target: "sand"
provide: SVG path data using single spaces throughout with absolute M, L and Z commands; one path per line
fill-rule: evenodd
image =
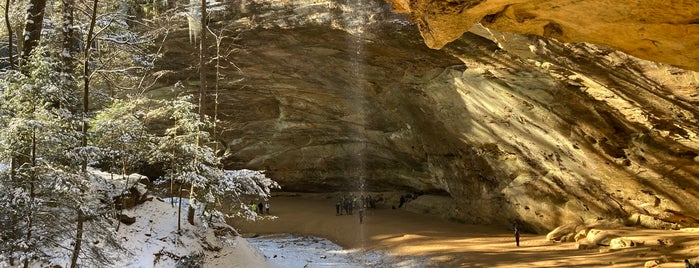
M 265 215 L 253 223 L 237 219 L 230 222 L 242 235 L 263 234 L 281 234 L 286 233 L 324 237 L 345 248 L 352 249 L 385 251 L 397 258 L 424 258 L 435 267 L 643 267 L 650 261 L 658 261 L 657 267 L 684 267 L 683 258 L 694 260 L 699 254 L 699 233 L 695 230 L 654 230 L 627 228 L 608 230 L 645 243 L 644 245 L 621 249 L 602 247 L 591 249 L 579 249 L 576 242 L 554 242 L 546 240 L 545 234 L 522 234 L 519 248 L 515 244 L 514 237 L 509 226 L 491 226 L 462 224 L 445 220 L 434 216 L 415 213 L 404 209 L 391 209 L 390 204 L 383 204 L 379 208 L 366 210 L 363 224 L 359 223 L 358 214 L 335 216 L 335 202 L 340 194 L 308 194 L 276 193 L 271 199 L 271 216 Z M 400 266 L 412 266 L 404 261 Z

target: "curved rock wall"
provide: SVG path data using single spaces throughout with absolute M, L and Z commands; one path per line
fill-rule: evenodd
M 624 219 L 633 215 L 647 215 L 654 219 L 686 226 L 699 224 L 699 156 L 698 97 L 699 77 L 698 73 L 638 59 L 618 51 L 587 44 L 564 44 L 545 38 L 502 33 L 486 28 L 475 29 L 436 51 L 425 46 L 420 34 L 404 15 L 393 14 L 388 3 L 365 1 L 248 1 L 242 6 L 232 6 L 230 13 L 218 14 L 211 26 L 225 31 L 227 37 L 222 43 L 229 53 L 219 81 L 218 133 L 226 150 L 226 164 L 231 168 L 264 169 L 289 191 L 354 191 L 360 189 L 375 191 L 421 191 L 449 195 L 457 205 L 443 216 L 471 223 L 504 223 L 518 220 L 531 230 L 543 232 L 569 221 L 592 221 L 600 219 Z M 198 76 L 184 67 L 196 57 L 187 46 L 187 32 L 174 33 L 161 66 L 171 69 L 166 82 L 185 81 L 190 90 L 196 90 Z M 217 78 L 212 70 L 209 79 Z
M 657 0 L 647 1 L 573 0 L 464 0 L 452 1 L 430 0 L 387 0 L 392 2 L 396 11 L 410 14 L 410 18 L 418 25 L 427 45 L 434 48 L 441 48 L 446 44 L 455 40 L 477 23 L 497 31 L 544 36 L 564 42 L 588 42 L 616 49 L 641 58 L 670 64 L 697 71 L 699 70 L 699 23 L 699 1 L 667 1 Z

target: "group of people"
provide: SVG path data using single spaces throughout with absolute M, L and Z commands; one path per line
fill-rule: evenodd
M 343 196 L 337 201 L 335 205 L 336 211 L 336 216 L 343 215 L 353 215 L 355 210 L 359 211 L 358 212 L 359 218 L 359 223 L 362 224 L 363 223 L 364 213 L 365 209 L 372 208 L 376 208 L 376 204 L 378 200 L 370 195 L 362 195 L 360 196 L 350 195 L 348 196 Z
M 251 203 L 251 210 L 257 213 L 258 214 L 263 215 L 265 212 L 265 210 L 267 214 L 270 214 L 270 206 L 269 201 L 267 201 L 263 204 L 264 203 L 260 202 L 256 204 L 254 203 L 255 202 Z

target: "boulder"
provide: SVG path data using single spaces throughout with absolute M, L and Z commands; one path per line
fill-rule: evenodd
M 611 242 L 612 239 L 616 238 L 620 237 L 619 236 L 608 231 L 595 229 L 591 229 L 588 233 L 586 237 L 586 239 L 589 243 L 601 246 L 609 246 Z
M 675 224 L 663 221 L 652 216 L 647 215 L 638 213 L 635 213 L 628 217 L 626 223 L 631 226 L 639 226 L 647 228 L 656 229 L 675 229 L 676 225 Z
M 656 260 L 653 260 L 645 262 L 644 267 L 646 268 L 659 267 L 660 262 Z
M 633 247 L 644 244 L 626 238 L 620 237 L 611 239 L 609 246 L 612 249 L 620 249 Z
M 575 241 L 579 241 L 585 239 L 586 239 L 587 235 L 590 230 L 589 228 L 586 228 L 579 231 L 579 232 L 575 234 L 574 239 Z
M 553 230 L 547 234 L 546 239 L 550 241 L 571 241 L 579 225 L 577 224 L 569 223 L 571 224 L 565 224 L 558 227 Z
M 119 214 L 118 218 L 120 222 L 121 222 L 127 225 L 131 225 L 131 224 L 135 223 L 136 219 L 135 217 L 132 217 L 125 214 Z

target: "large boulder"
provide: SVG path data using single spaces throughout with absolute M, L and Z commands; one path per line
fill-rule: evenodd
M 553 230 L 547 234 L 546 239 L 550 241 L 562 241 L 560 242 L 573 241 L 574 236 L 577 232 L 578 228 L 580 228 L 580 225 L 575 223 L 570 223 L 558 227 Z

